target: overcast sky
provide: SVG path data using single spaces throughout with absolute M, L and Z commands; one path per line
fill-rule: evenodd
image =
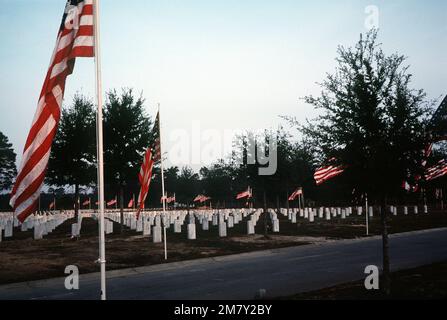
M 354 45 L 360 33 L 365 32 L 365 7 L 375 5 L 379 10 L 379 37 L 387 53 L 399 52 L 407 56 L 414 78 L 414 87 L 425 89 L 431 99 L 447 94 L 447 0 L 429 1 L 400 0 L 378 1 L 346 0 L 333 1 L 233 0 L 174 1 L 164 0 L 103 0 L 101 4 L 102 68 L 104 89 L 130 87 L 143 92 L 148 114 L 155 116 L 157 102 L 161 103 L 165 150 L 170 150 L 177 140 L 179 129 L 186 130 L 190 139 L 194 139 L 192 130 L 217 129 L 220 134 L 229 129 L 248 129 L 273 128 L 284 122 L 278 115 L 290 115 L 302 120 L 315 115 L 315 111 L 298 98 L 319 93 L 319 88 L 315 83 L 322 80 L 326 73 L 334 70 L 337 45 Z M 38 97 L 47 69 L 65 4 L 65 0 L 0 0 L 0 37 L 2 41 L 0 51 L 0 130 L 9 137 L 20 159 L 23 147 L 36 107 Z M 65 102 L 70 102 L 76 90 L 94 97 L 94 66 L 92 58 L 77 59 L 74 73 L 68 78 Z M 202 157 L 199 162 L 205 164 L 218 155 L 214 154 L 206 159 Z

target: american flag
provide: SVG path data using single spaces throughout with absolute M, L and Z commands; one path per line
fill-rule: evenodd
M 194 202 L 200 202 L 202 203 L 206 201 L 211 199 L 211 197 L 208 197 L 204 195 L 198 195 L 198 197 L 197 195 L 193 201 Z
M 176 200 L 176 199 L 175 192 L 173 196 L 167 198 L 167 203 L 175 202 Z
M 249 186 L 248 189 L 245 191 L 238 194 L 237 194 L 236 198 L 237 200 L 245 198 L 251 198 L 252 196 L 251 188 Z
M 115 199 L 117 198 L 113 199 L 107 202 L 107 206 L 109 206 L 113 205 L 117 203 L 117 199 Z
M 53 202 L 51 202 L 49 206 L 49 210 L 51 210 L 55 208 L 55 200 L 54 198 Z
M 133 206 L 134 200 L 133 198 L 131 199 L 130 200 L 127 207 L 130 208 L 134 207 Z
M 81 204 L 84 206 L 91 204 L 90 203 L 90 198 L 86 200 Z
M 167 204 L 168 203 L 175 202 L 176 198 L 175 200 L 175 193 L 174 195 L 170 197 L 166 196 L 165 197 L 161 197 L 161 200 L 160 202 L 161 204 L 164 198 Z
M 198 195 L 194 198 L 193 202 L 200 202 L 201 200 L 204 196 L 202 195 Z
M 442 159 L 444 160 L 441 160 L 434 166 L 427 169 L 426 174 L 426 180 L 429 181 L 439 178 L 445 175 L 447 175 L 447 161 L 446 159 Z
M 153 160 L 155 163 L 161 160 L 161 155 L 160 136 L 160 129 L 159 118 L 159 114 L 158 112 L 156 118 L 152 132 L 152 136 L 154 140 L 152 146 L 152 154 Z
M 137 211 L 137 220 L 139 217 L 140 212 L 144 207 L 144 202 L 146 198 L 148 192 L 151 179 L 152 175 L 152 171 L 154 163 L 151 148 L 148 148 L 145 153 L 138 177 L 140 184 L 140 192 L 138 197 L 138 201 L 139 207 Z
M 315 180 L 317 185 L 320 185 L 326 181 L 339 175 L 343 173 L 345 169 L 345 167 L 340 165 L 331 165 L 323 167 L 322 167 L 316 170 L 314 174 L 314 178 Z
M 301 187 L 297 188 L 289 197 L 288 200 L 291 201 L 295 200 L 297 196 L 301 195 L 303 192 Z
M 22 222 L 37 209 L 38 199 L 44 180 L 51 149 L 52 142 L 58 126 L 65 87 L 65 82 L 68 75 L 72 73 L 76 57 L 94 57 L 93 0 L 69 0 L 67 2 L 58 34 L 55 48 L 51 59 L 50 64 L 40 95 L 36 112 L 25 145 L 17 177 L 11 195 L 10 204 L 18 218 Z

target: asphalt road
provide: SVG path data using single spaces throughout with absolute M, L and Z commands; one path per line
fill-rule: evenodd
M 364 278 L 364 268 L 368 265 L 377 265 L 380 269 L 382 258 L 380 236 L 366 239 L 336 241 L 318 245 L 310 245 L 221 257 L 179 262 L 139 268 L 113 271 L 108 272 L 107 289 L 107 299 L 253 299 L 260 288 L 266 290 L 267 297 L 275 297 L 313 290 Z M 392 235 L 390 239 L 390 257 L 392 270 L 404 269 L 432 263 L 438 261 L 447 260 L 447 228 L 423 231 Z M 53 279 L 0 286 L 0 299 L 99 299 L 99 274 L 80 275 L 79 290 L 67 290 L 64 286 L 64 278 Z

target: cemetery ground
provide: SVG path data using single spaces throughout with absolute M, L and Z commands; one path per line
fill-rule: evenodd
M 256 235 L 247 235 L 246 224 L 247 219 L 227 230 L 227 237 L 219 238 L 218 227 L 210 225 L 210 231 L 204 231 L 197 225 L 197 240 L 187 240 L 186 225 L 182 225 L 182 233 L 174 233 L 171 226 L 167 231 L 168 262 L 187 260 L 246 252 L 318 243 L 340 239 L 351 239 L 365 236 L 365 216 L 352 215 L 344 219 L 337 217 L 330 220 L 315 219 L 314 223 L 299 217 L 295 225 L 282 215 L 278 214 L 280 232 L 273 234 L 270 223 L 267 237 L 264 236 L 264 215 L 262 213 L 256 226 Z M 77 265 L 81 273 L 97 272 L 100 266 L 94 262 L 98 257 L 98 223 L 92 218 L 83 218 L 80 239 L 71 239 L 71 226 L 76 219 L 69 219 L 41 240 L 34 240 L 32 230 L 21 232 L 19 228 L 14 228 L 14 237 L 4 238 L 0 245 L 0 284 L 37 280 L 64 276 L 64 270 L 66 265 Z M 114 222 L 114 233 L 106 236 L 106 257 L 108 270 L 129 268 L 164 263 L 163 243 L 153 243 L 150 235 L 149 237 L 123 226 L 123 233 L 119 234 L 119 225 Z M 447 213 L 432 209 L 429 214 L 407 215 L 389 216 L 389 233 L 396 233 L 442 227 L 447 227 Z M 378 235 L 381 231 L 379 215 L 375 214 L 370 220 L 370 235 Z
M 421 299 L 425 300 L 442 299 L 447 299 L 447 261 L 441 262 L 415 268 L 397 271 L 391 273 L 391 292 L 390 296 L 386 296 L 381 290 L 366 290 L 364 286 L 364 281 L 362 280 L 343 284 L 319 290 L 297 294 L 292 296 L 282 297 L 279 299 L 296 300 L 356 300 L 393 299 Z

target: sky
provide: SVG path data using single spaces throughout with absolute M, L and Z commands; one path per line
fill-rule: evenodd
M 378 9 L 379 39 L 386 54 L 398 52 L 407 56 L 414 88 L 423 88 L 431 100 L 447 94 L 447 1 L 390 0 L 386 1 L 342 0 L 311 1 L 285 0 L 177 0 L 101 0 L 101 46 L 103 85 L 105 91 L 112 89 L 132 88 L 146 99 L 145 107 L 148 114 L 155 116 L 157 103 L 161 103 L 161 114 L 163 133 L 163 148 L 167 153 L 168 166 L 188 164 L 196 168 L 211 162 L 225 153 L 223 148 L 218 147 L 230 130 L 274 128 L 287 124 L 280 116 L 294 116 L 300 121 L 316 116 L 316 111 L 299 98 L 312 94 L 316 95 L 321 91 L 316 83 L 323 80 L 326 73 L 334 71 L 337 45 L 352 46 L 366 30 L 371 17 L 370 5 Z M 38 97 L 55 43 L 57 32 L 65 5 L 65 0 L 0 0 L 0 131 L 9 137 L 20 160 L 22 151 L 37 104 Z M 67 79 L 65 103 L 69 105 L 76 91 L 94 97 L 94 63 L 92 58 L 77 58 L 74 73 Z M 179 145 L 188 146 L 190 153 L 177 153 Z

